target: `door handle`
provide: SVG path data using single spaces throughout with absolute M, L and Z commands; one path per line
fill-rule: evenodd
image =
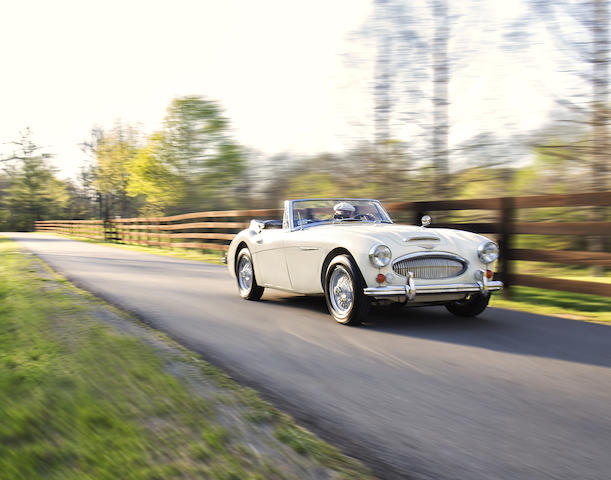
M 308 246 L 299 246 L 300 250 L 305 251 L 312 251 L 319 250 L 319 248 L 318 247 Z

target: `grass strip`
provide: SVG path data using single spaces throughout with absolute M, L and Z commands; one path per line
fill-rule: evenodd
M 506 299 L 500 294 L 495 294 L 491 296 L 490 306 L 528 312 L 536 314 L 558 316 L 578 320 L 607 324 L 611 325 L 611 298 L 599 296 L 521 286 L 513 286 L 511 290 L 511 299 Z
M 252 390 L 238 385 L 228 376 L 169 339 L 89 294 L 76 288 L 33 256 L 20 251 L 15 243 L 0 236 L 0 476 L 4 479 L 194 479 L 245 480 L 318 478 L 341 479 L 364 479 L 373 478 L 366 468 L 294 423 L 290 417 L 276 410 Z

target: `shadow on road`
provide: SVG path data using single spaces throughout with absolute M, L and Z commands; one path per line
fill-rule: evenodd
M 556 317 L 545 316 L 495 308 L 489 308 L 480 316 L 473 318 L 462 318 L 454 316 L 442 307 L 417 307 L 411 308 L 373 307 L 366 321 L 360 328 L 364 330 L 382 332 L 389 334 L 478 347 L 508 353 L 552 358 L 574 362 L 611 367 L 611 327 Z M 264 297 L 264 301 L 320 313 L 327 313 L 324 297 L 288 296 L 278 297 L 274 295 L 270 298 Z M 329 323 L 333 321 L 329 316 Z

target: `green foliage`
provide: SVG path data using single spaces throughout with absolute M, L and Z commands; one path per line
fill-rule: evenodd
M 146 146 L 137 150 L 131 161 L 127 164 L 128 180 L 126 190 L 127 194 L 133 197 L 138 196 L 145 196 L 145 205 L 141 213 L 150 216 L 163 214 L 169 207 L 179 204 L 182 198 L 184 183 L 181 177 L 172 172 L 171 165 L 164 161 L 163 154 L 163 134 L 158 133 L 151 136 Z
M 2 198 L 2 204 L 5 210 L 0 216 L 0 221 L 4 220 L 5 228 L 21 230 L 32 230 L 34 221 L 55 216 L 60 216 L 68 200 L 66 185 L 55 177 L 55 170 L 47 164 L 46 158 L 36 152 L 40 149 L 31 140 L 29 130 L 22 137 L 21 141 L 17 143 L 20 147 L 13 160 L 8 171 L 7 183 Z
M 132 212 L 132 206 L 127 194 L 129 175 L 128 167 L 138 151 L 137 136 L 136 130 L 131 127 L 117 123 L 111 131 L 106 133 L 102 132 L 98 138 L 96 144 L 93 148 L 96 163 L 93 174 L 93 184 L 102 199 L 103 218 L 109 218 L 116 215 L 127 216 Z
M 310 172 L 301 175 L 297 175 L 288 181 L 287 196 L 291 198 L 305 198 L 328 197 L 334 197 L 341 196 L 341 189 L 334 181 L 330 173 L 320 172 L 321 173 Z
M 220 107 L 215 103 L 198 96 L 187 96 L 174 99 L 168 109 L 168 113 L 165 120 L 163 133 L 160 137 L 160 155 L 156 157 L 173 174 L 182 181 L 182 211 L 194 211 L 216 207 L 232 206 L 232 194 L 239 175 L 244 167 L 243 149 L 229 137 L 229 122 L 222 114 Z
M 37 261 L 20 254 L 14 243 L 0 236 L 0 478 L 8 480 L 51 478 L 71 479 L 92 478 L 168 479 L 179 478 L 273 479 L 294 478 L 290 471 L 329 471 L 329 478 L 371 478 L 362 466 L 338 453 L 335 449 L 302 431 L 307 453 L 316 459 L 306 466 L 301 459 L 291 460 L 284 450 L 264 428 L 254 431 L 247 421 L 239 422 L 240 411 L 235 400 L 229 407 L 215 403 L 212 395 L 221 393 L 244 402 L 243 411 L 248 412 L 264 403 L 250 390 L 245 390 L 209 364 L 196 359 L 192 352 L 181 350 L 162 336 L 124 334 L 96 320 L 96 316 L 114 316 L 109 306 L 61 281 Z M 206 368 L 197 393 L 190 388 L 197 379 L 194 373 L 199 365 Z M 282 416 L 283 429 L 297 428 L 288 417 Z M 188 370 L 188 381 L 175 372 L 183 368 Z M 263 463 L 260 450 L 271 453 Z M 269 420 L 275 422 L 281 416 L 277 411 Z M 210 396 L 201 397 L 210 384 Z
M 142 216 L 157 216 L 208 210 L 278 207 L 285 198 L 344 196 L 377 198 L 387 202 L 398 201 L 438 200 L 440 190 L 452 198 L 476 198 L 582 192 L 592 185 L 590 165 L 583 159 L 585 138 L 583 131 L 549 134 L 533 148 L 534 160 L 532 164 L 519 168 L 500 167 L 502 159 L 492 160 L 496 166 L 463 169 L 453 172 L 446 186 L 437 185 L 430 159 L 413 157 L 413 146 L 392 139 L 374 144 L 363 142 L 344 154 L 321 154 L 305 157 L 283 154 L 266 158 L 237 144 L 231 136 L 230 123 L 217 103 L 199 96 L 185 96 L 174 99 L 169 105 L 162 129 L 143 139 L 135 128 L 118 123 L 109 131 L 93 128 L 91 139 L 84 143 L 92 155 L 91 164 L 84 167 L 77 182 L 60 181 L 28 138 L 16 143 L 23 149 L 13 162 L 4 162 L 6 176 L 0 176 L 0 227 L 7 229 L 29 229 L 36 219 L 79 219 Z M 604 246 L 587 244 L 585 238 L 532 236 L 519 239 L 524 248 L 549 247 L 604 250 Z M 584 219 L 584 209 L 546 209 L 520 210 L 518 221 L 579 221 Z M 436 221 L 496 221 L 496 212 L 483 211 L 435 212 Z M 609 209 L 585 210 L 588 220 L 604 221 Z
M 234 193 L 245 165 L 243 149 L 229 137 L 229 122 L 222 114 L 220 107 L 215 103 L 198 96 L 188 96 L 174 99 L 169 107 L 162 131 L 152 134 L 144 147 L 130 149 L 118 142 L 115 134 L 107 149 L 108 139 L 103 138 L 97 150 L 98 174 L 98 189 L 103 192 L 109 189 L 100 181 L 107 178 L 109 186 L 119 186 L 110 192 L 125 190 L 126 195 L 141 199 L 143 203 L 139 214 L 150 215 L 195 211 L 207 209 L 241 206 L 234 199 Z
M 282 176 L 287 179 L 280 187 L 275 176 L 268 184 L 271 189 L 282 189 L 280 196 L 284 198 L 350 197 L 378 198 L 388 201 L 401 201 L 407 197 L 411 199 L 426 198 L 426 192 L 422 188 L 422 178 L 409 172 L 412 160 L 403 145 L 397 141 L 388 141 L 384 145 L 376 147 L 368 144 L 363 144 L 343 155 L 322 154 L 302 159 Z
M 496 307 L 525 311 L 531 313 L 545 315 L 556 315 L 575 319 L 607 323 L 611 326 L 611 298 L 605 297 L 542 289 L 530 287 L 514 286 L 512 290 L 512 300 L 507 300 L 501 295 L 492 295 L 490 305 Z

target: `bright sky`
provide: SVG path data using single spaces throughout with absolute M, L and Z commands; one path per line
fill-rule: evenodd
M 231 121 L 238 142 L 268 154 L 284 152 L 307 153 L 345 150 L 369 132 L 362 128 L 372 122 L 371 65 L 357 69 L 348 67 L 345 53 L 356 49 L 349 33 L 360 27 L 372 10 L 371 0 L 260 0 L 86 1 L 22 1 L 3 2 L 0 8 L 3 71 L 0 92 L 0 144 L 17 139 L 19 131 L 31 126 L 36 141 L 57 155 L 54 161 L 64 176 L 74 175 L 85 157 L 78 147 L 95 124 L 109 128 L 116 119 L 140 125 L 145 134 L 161 127 L 166 107 L 174 96 L 198 93 L 220 102 Z M 552 102 L 541 91 L 553 69 L 545 60 L 534 66 L 511 56 L 502 56 L 494 46 L 484 44 L 462 75 L 453 79 L 450 88 L 454 126 L 450 139 L 453 145 L 489 128 L 512 123 L 525 130 L 543 125 Z M 489 11 L 478 13 L 484 18 L 508 21 L 521 13 L 520 3 L 497 0 L 483 3 Z

